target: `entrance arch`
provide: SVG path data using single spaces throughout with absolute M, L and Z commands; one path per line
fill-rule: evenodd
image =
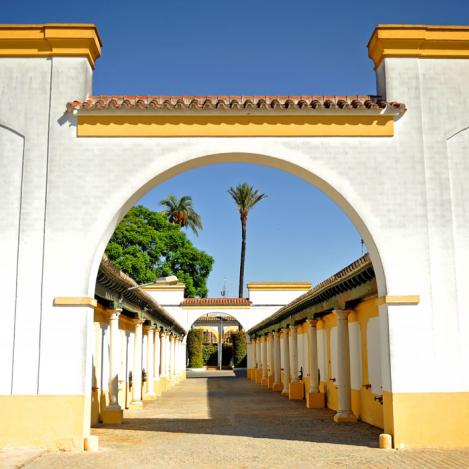
M 365 220 L 373 218 L 367 214 L 366 207 L 361 208 L 360 195 L 352 192 L 344 194 L 342 189 L 335 186 L 334 179 L 341 180 L 341 175 L 332 173 L 328 174 L 329 181 L 325 180 L 325 176 L 312 171 L 307 165 L 302 166 L 288 159 L 263 153 L 237 152 L 200 155 L 183 154 L 183 161 L 175 164 L 165 164 L 158 174 L 137 174 L 135 179 L 141 179 L 141 186 L 136 189 L 132 184 L 128 184 L 128 193 L 123 192 L 121 197 L 116 201 L 117 206 L 107 208 L 107 214 L 102 219 L 101 236 L 90 268 L 89 287 L 89 295 L 94 291 L 95 271 L 96 271 L 105 248 L 117 225 L 130 208 L 150 190 L 171 178 L 189 170 L 213 164 L 234 163 L 251 163 L 271 167 L 285 171 L 307 181 L 322 191 L 342 209 L 352 222 L 366 244 L 370 254 L 376 274 L 379 294 L 383 296 L 387 294 L 385 272 L 377 243 L 374 238 L 372 231 L 367 225 Z

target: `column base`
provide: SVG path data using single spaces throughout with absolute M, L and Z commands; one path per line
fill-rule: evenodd
M 262 380 L 262 370 L 257 368 L 255 376 L 255 380 L 256 384 L 261 384 Z
M 274 379 L 273 375 L 270 375 L 268 378 L 268 383 L 267 385 L 269 389 L 272 389 L 274 384 Z
M 167 377 L 165 376 L 161 376 L 160 379 L 161 392 L 164 392 L 168 390 L 169 388 L 169 381 Z
M 155 400 L 157 397 L 155 393 L 148 393 L 144 395 L 144 399 L 147 400 Z
M 162 396 L 161 395 L 162 391 L 161 388 L 160 379 L 154 381 L 154 389 L 156 397 Z
M 132 401 L 128 406 L 128 408 L 132 410 L 143 409 L 143 402 L 141 401 Z
M 275 384 L 275 382 L 272 387 L 272 391 L 275 392 L 281 392 L 283 389 L 283 385 L 280 383 Z
M 261 385 L 264 386 L 266 386 L 267 388 L 268 384 L 268 379 L 267 377 L 263 377 L 261 381 Z
M 284 389 L 282 386 L 281 396 L 286 397 L 288 398 L 289 396 L 289 391 Z
M 310 392 L 306 393 L 306 407 L 311 409 L 315 409 L 324 408 L 325 406 L 325 395 L 324 393 L 316 392 Z
M 289 395 L 288 393 L 289 400 L 303 400 L 304 398 L 304 384 L 301 382 L 297 383 L 290 383 L 289 386 Z
M 96 452 L 99 451 L 99 440 L 98 436 L 91 435 L 89 436 L 84 438 L 84 451 L 92 452 Z
M 338 411 L 334 416 L 334 421 L 338 423 L 353 423 L 357 422 L 357 417 L 350 411 Z
M 103 424 L 121 424 L 123 420 L 123 411 L 120 407 L 116 408 L 109 407 L 105 409 L 101 412 L 101 417 Z

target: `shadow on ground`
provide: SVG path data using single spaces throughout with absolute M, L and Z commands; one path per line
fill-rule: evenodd
M 164 394 L 162 398 L 145 404 L 145 417 L 135 413 L 125 419 L 122 425 L 113 427 L 124 431 L 133 430 L 140 431 L 239 436 L 254 438 L 263 438 L 373 447 L 378 447 L 378 436 L 381 430 L 362 422 L 351 424 L 338 424 L 332 421 L 334 413 L 328 409 L 306 409 L 304 401 L 291 401 L 245 379 L 245 370 L 235 370 L 235 372 L 222 371 L 190 373 L 189 379 L 172 390 Z M 198 419 L 203 406 L 208 417 Z M 100 424 L 97 428 L 112 428 Z

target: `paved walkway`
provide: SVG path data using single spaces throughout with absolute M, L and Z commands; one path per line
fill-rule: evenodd
M 120 426 L 100 426 L 92 430 L 100 438 L 100 451 L 96 453 L 46 453 L 27 463 L 26 468 L 154 468 L 265 468 L 328 467 L 351 468 L 469 468 L 469 450 L 393 450 L 387 451 L 376 448 L 380 429 L 362 423 L 352 424 L 335 424 L 332 420 L 333 413 L 328 410 L 307 410 L 302 402 L 292 402 L 230 372 L 196 373 L 195 378 L 185 381 L 156 401 L 146 403 L 143 411 L 125 411 L 125 422 Z

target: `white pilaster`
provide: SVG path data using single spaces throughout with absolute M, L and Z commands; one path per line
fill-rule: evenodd
M 298 359 L 297 336 L 297 327 L 293 325 L 290 325 L 289 330 L 289 340 L 290 372 L 290 383 L 294 384 L 298 383 Z
M 147 356 L 147 397 L 151 398 L 155 397 L 154 380 L 154 355 L 155 351 L 154 338 L 154 333 L 155 327 L 151 325 L 147 330 L 147 352 L 146 350 Z
M 160 332 L 158 328 L 156 328 L 154 332 L 154 357 L 153 361 L 154 369 L 153 371 L 154 375 L 154 380 L 155 382 L 159 381 L 160 377 L 160 355 L 161 345 L 160 340 L 161 342 Z
M 307 320 L 308 328 L 308 370 L 310 378 L 309 381 L 309 393 L 315 393 L 319 392 L 318 365 L 317 335 L 316 320 Z
M 281 386 L 281 356 L 280 337 L 280 333 L 276 331 L 277 332 L 273 332 L 273 351 L 274 349 L 273 358 L 273 363 L 274 385 L 274 391 Z
M 139 408 L 143 407 L 142 400 L 142 327 L 144 320 L 140 319 L 135 320 L 134 339 L 134 352 L 133 361 L 132 384 L 132 401 L 129 407 L 132 408 Z
M 109 409 L 121 410 L 118 400 L 118 387 L 119 371 L 121 359 L 119 323 L 118 323 L 120 314 L 122 310 L 120 309 L 116 309 L 111 313 L 110 320 L 110 371 L 109 394 Z
M 290 372 L 290 362 L 289 339 L 289 332 L 287 328 L 281 330 L 281 334 L 282 333 L 281 337 L 284 343 L 283 351 L 284 355 L 283 354 L 284 372 L 284 383 L 282 394 L 288 396 L 289 392 Z
M 160 335 L 160 360 L 161 362 L 160 367 L 161 373 L 160 377 L 163 378 L 167 379 L 168 378 L 167 373 L 167 344 L 166 346 L 167 338 L 167 332 L 163 331 L 162 331 Z
M 267 336 L 263 336 L 261 339 L 262 359 L 262 384 L 266 384 L 265 383 L 268 377 L 267 353 Z

